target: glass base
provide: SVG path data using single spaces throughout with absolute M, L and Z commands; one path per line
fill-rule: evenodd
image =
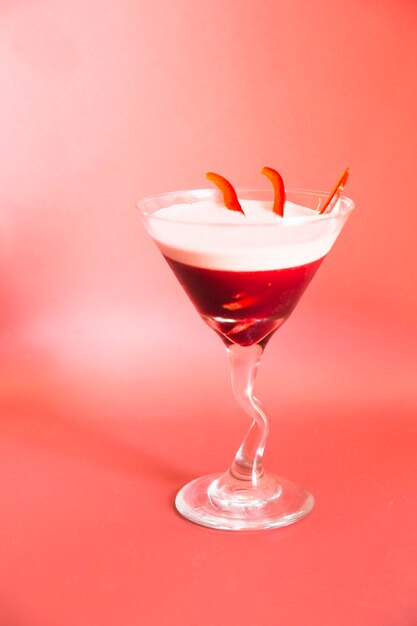
M 199 478 L 189 483 L 182 488 L 177 495 L 175 503 L 179 513 L 192 522 L 215 529 L 241 531 L 268 529 L 289 525 L 305 517 L 312 509 L 314 505 L 314 499 L 313 495 L 301 487 L 285 479 L 263 476 L 258 487 L 254 489 L 250 482 L 233 479 L 228 472 L 226 475 L 210 475 Z

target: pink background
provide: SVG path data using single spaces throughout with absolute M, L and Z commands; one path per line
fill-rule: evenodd
M 0 516 L 0 626 L 46 626 L 180 623 L 190 625 L 274 623 L 286 626 L 413 626 L 417 623 L 416 484 L 417 474 L 416 293 L 416 28 L 417 6 L 413 0 L 265 1 L 121 0 L 110 4 L 91 0 L 0 3 L 0 295 L 1 299 L 0 388 L 1 505 Z M 267 533 L 237 536 L 198 528 L 178 519 L 171 505 L 176 490 L 192 476 L 226 468 L 247 427 L 231 398 L 222 343 L 201 322 L 140 225 L 134 204 L 139 197 L 177 188 L 205 186 L 204 172 L 219 171 L 239 186 L 263 186 L 262 165 L 279 168 L 288 186 L 329 189 L 347 165 L 352 169 L 348 189 L 358 208 L 291 320 L 269 343 L 257 389 L 273 419 L 266 465 L 312 488 L 318 502 L 312 515 L 297 526 Z

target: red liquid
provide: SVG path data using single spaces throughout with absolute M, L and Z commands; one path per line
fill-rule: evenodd
M 226 344 L 235 343 L 245 347 L 257 343 L 265 345 L 275 330 L 289 317 L 321 263 L 323 259 L 304 265 L 291 268 L 263 271 L 229 271 L 205 269 L 186 265 L 165 257 L 180 282 L 202 317 L 222 338 Z

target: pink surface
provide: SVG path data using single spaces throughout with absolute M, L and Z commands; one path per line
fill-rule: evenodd
M 416 7 L 414 1 L 350 2 L 211 2 L 210 7 L 189 1 L 100 3 L 94 0 L 44 3 L 3 2 L 0 8 L 0 131 L 0 295 L 2 306 L 0 402 L 1 516 L 0 626 L 124 625 L 180 623 L 186 625 L 277 623 L 287 626 L 413 626 L 417 623 L 416 458 L 417 432 L 415 243 Z M 256 390 L 273 418 L 266 467 L 304 484 L 315 493 L 317 504 L 311 516 L 296 526 L 262 534 L 234 535 L 201 529 L 178 518 L 172 507 L 174 494 L 184 482 L 202 473 L 225 469 L 248 426 L 232 401 L 225 352 L 218 338 L 202 324 L 140 225 L 134 206 L 140 196 L 178 188 L 202 186 L 205 170 L 218 170 L 239 186 L 263 186 L 262 165 L 279 168 L 288 186 L 330 188 L 345 166 L 350 165 L 349 191 L 358 208 L 290 321 L 275 335 L 266 351 Z

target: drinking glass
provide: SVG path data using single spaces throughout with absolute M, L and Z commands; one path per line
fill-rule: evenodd
M 220 196 L 215 188 L 172 192 L 143 199 L 138 204 L 145 227 L 157 245 L 202 318 L 223 339 L 230 361 L 232 388 L 237 403 L 252 423 L 228 470 L 195 479 L 180 490 L 176 498 L 176 509 L 186 518 L 201 525 L 224 530 L 259 530 L 289 525 L 301 519 L 311 511 L 314 505 L 313 495 L 306 489 L 286 479 L 265 473 L 262 460 L 269 429 L 269 421 L 262 405 L 253 392 L 256 374 L 264 350 L 272 335 L 289 317 L 318 268 L 334 244 L 354 206 L 349 198 L 341 195 L 336 207 L 329 213 L 319 214 L 317 209 L 329 195 L 323 192 L 290 189 L 285 192 L 287 200 L 317 212 L 306 219 L 294 217 L 269 223 L 248 223 L 230 224 L 228 220 L 210 221 L 173 219 L 157 211 L 178 204 L 194 204 L 204 200 L 218 204 Z M 237 189 L 239 199 L 273 203 L 273 191 Z

